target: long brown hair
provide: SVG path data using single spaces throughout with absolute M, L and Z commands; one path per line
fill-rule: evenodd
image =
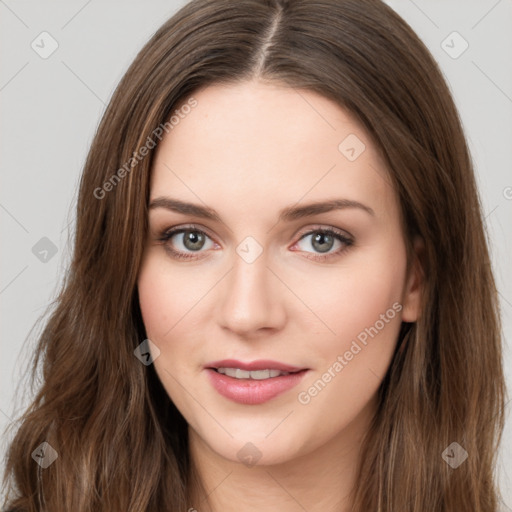
M 141 159 L 141 149 L 169 119 L 178 106 L 190 100 L 196 90 L 211 84 L 232 83 L 258 78 L 316 92 L 346 108 L 360 121 L 382 154 L 399 197 L 407 244 L 417 235 L 425 242 L 422 260 L 425 285 L 421 318 L 415 324 L 403 324 L 393 361 L 379 391 L 379 408 L 365 440 L 353 510 L 360 512 L 496 512 L 499 497 L 493 474 L 502 429 L 505 392 L 498 305 L 471 159 L 456 108 L 438 66 L 412 29 L 390 8 L 378 0 L 192 0 L 162 26 L 140 52 L 118 86 L 98 128 L 81 175 L 73 256 L 63 286 L 39 339 L 33 362 L 33 379 L 42 361 L 42 383 L 30 407 L 24 413 L 9 449 L 4 480 L 11 494 L 5 509 L 24 511 L 116 511 L 131 512 L 190 509 L 187 497 L 193 473 L 188 453 L 187 424 L 163 389 L 152 366 L 144 366 L 134 355 L 134 350 L 146 337 L 139 307 L 136 282 L 146 238 L 150 172 L 155 148 Z M 45 469 L 35 462 L 32 452 L 46 441 L 59 457 Z M 456 470 L 443 455 L 455 441 L 469 456 Z

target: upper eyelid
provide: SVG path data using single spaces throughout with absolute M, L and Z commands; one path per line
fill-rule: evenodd
M 168 233 L 179 234 L 174 232 L 180 232 L 188 230 L 194 231 L 198 231 L 202 232 L 212 239 L 215 239 L 215 237 L 211 235 L 208 229 L 200 225 L 192 224 L 186 224 L 184 225 L 179 225 L 169 228 L 161 230 L 159 233 L 166 234 Z

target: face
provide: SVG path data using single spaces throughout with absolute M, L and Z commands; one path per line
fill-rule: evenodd
M 193 95 L 198 104 L 171 129 L 158 147 L 151 178 L 148 239 L 138 281 L 140 305 L 147 334 L 153 345 L 154 368 L 169 396 L 185 418 L 197 443 L 234 463 L 250 459 L 261 465 L 290 461 L 363 428 L 376 405 L 376 393 L 390 363 L 402 321 L 414 322 L 418 314 L 419 288 L 415 273 L 406 274 L 406 247 L 401 228 L 397 198 L 378 152 L 361 126 L 341 107 L 316 93 L 256 82 L 227 86 L 209 86 Z

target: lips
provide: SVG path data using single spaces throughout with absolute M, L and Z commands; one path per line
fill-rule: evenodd
M 234 402 L 247 405 L 258 405 L 268 401 L 281 394 L 292 389 L 302 380 L 308 369 L 289 365 L 279 362 L 267 360 L 261 360 L 245 363 L 235 360 L 222 360 L 209 363 L 204 368 L 213 387 L 220 395 Z M 264 370 L 284 372 L 282 375 L 265 377 L 260 376 L 247 378 L 248 372 L 264 372 Z M 236 369 L 235 375 L 242 374 L 242 378 L 225 374 L 225 369 Z
M 225 360 L 214 361 L 206 364 L 204 368 L 217 370 L 219 368 L 236 368 L 247 371 L 268 370 L 278 370 L 282 372 L 293 373 L 306 369 L 271 360 L 257 360 L 246 363 L 237 360 L 229 359 Z

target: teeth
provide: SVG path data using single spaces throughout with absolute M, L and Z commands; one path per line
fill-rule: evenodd
M 248 371 L 236 368 L 218 368 L 217 372 L 234 378 L 241 379 L 246 379 L 263 380 L 289 374 L 289 372 L 279 371 L 280 370 L 271 369 L 252 371 Z

